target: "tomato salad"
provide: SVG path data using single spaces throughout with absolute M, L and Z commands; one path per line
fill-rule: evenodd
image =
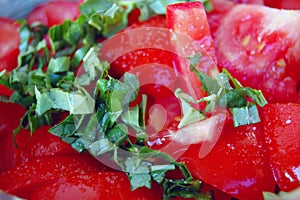
M 0 191 L 26 199 L 223 199 L 298 199 L 300 183 L 300 75 L 300 53 L 300 1 L 237 0 L 173 1 L 171 5 L 159 0 L 144 1 L 114 1 L 98 0 L 68 1 L 60 0 L 38 5 L 25 18 L 16 21 L 0 16 L 0 147 Z

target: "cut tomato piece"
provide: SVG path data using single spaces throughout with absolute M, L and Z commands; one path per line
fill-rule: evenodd
M 210 1 L 213 7 L 213 9 L 212 10 L 207 12 L 207 16 L 211 34 L 213 37 L 214 39 L 215 33 L 216 31 L 221 24 L 223 19 L 227 12 L 231 10 L 235 4 L 234 3 L 234 2 L 226 0 L 212 0 Z
M 243 3 L 250 4 L 263 5 L 264 1 L 263 3 L 263 0 L 231 0 L 235 3 Z
M 111 199 L 143 199 L 147 200 L 160 199 L 162 198 L 162 193 L 158 185 L 154 184 L 152 190 L 145 188 L 140 188 L 134 191 L 130 191 L 130 186 L 128 178 L 125 173 L 119 172 L 103 172 L 99 173 L 89 173 L 86 175 L 79 175 L 72 177 L 67 178 L 53 183 L 48 184 L 38 188 L 29 199 L 34 200 L 38 200 L 43 199 L 47 200 L 58 199 L 75 199 L 88 200 Z
M 168 28 L 172 29 L 176 32 L 184 35 L 189 37 L 195 41 L 199 46 L 198 52 L 194 52 L 194 54 L 199 53 L 201 54 L 201 61 L 197 69 L 209 74 L 213 74 L 217 72 L 216 61 L 212 38 L 211 38 L 209 26 L 207 19 L 206 13 L 203 4 L 200 2 L 191 2 L 189 3 L 183 3 L 175 4 L 167 6 L 166 16 Z M 174 46 L 176 50 L 176 48 L 182 48 L 182 46 Z M 185 65 L 181 67 L 186 67 Z
M 207 74 L 212 75 L 218 72 L 213 44 L 213 41 L 211 37 L 208 23 L 207 18 L 203 4 L 200 2 L 192 2 L 186 3 L 172 4 L 167 7 L 166 15 L 168 28 L 172 30 L 176 33 L 182 35 L 191 39 L 194 48 L 190 49 L 184 46 L 178 37 L 174 43 L 174 47 L 175 51 L 181 52 L 183 50 L 190 54 L 185 56 L 193 56 L 200 53 L 201 57 L 200 63 L 197 65 L 196 69 L 204 72 Z M 190 64 L 186 60 L 180 59 L 180 70 L 183 75 L 186 79 L 189 87 L 195 92 L 195 94 L 191 94 L 194 98 L 199 99 L 205 95 L 205 93 L 201 88 L 201 84 L 196 75 L 190 69 Z
M 300 9 L 300 1 L 298 0 L 275 0 L 277 1 L 271 0 L 264 0 L 264 4 L 267 6 L 268 6 L 281 9 L 296 9 L 294 10 Z
M 300 104 L 287 103 L 289 104 L 269 104 L 264 107 L 264 113 L 263 117 L 264 125 L 264 131 L 272 168 L 277 183 L 282 191 L 290 191 L 300 186 L 300 119 L 299 113 L 300 113 Z
M 59 137 L 55 136 L 48 132 L 49 126 L 44 126 L 36 130 L 31 136 L 30 131 L 25 130 L 21 130 L 16 137 L 16 142 L 18 146 L 17 153 L 17 162 L 20 163 L 33 159 L 33 160 L 42 157 L 46 156 L 65 155 L 76 155 L 79 153 L 68 144 L 60 139 Z
M 0 111 L 1 109 L 0 116 L 0 144 L 1 148 L 0 155 L 0 172 L 1 172 L 10 168 L 15 165 L 16 161 L 16 152 L 17 150 L 14 144 L 13 134 L 13 130 L 17 128 L 20 122 L 20 118 L 25 114 L 25 110 L 22 106 L 12 103 L 8 103 L 0 102 Z
M 35 22 L 39 22 L 44 25 L 48 27 L 51 27 L 55 25 L 62 24 L 66 19 L 75 20 L 80 14 L 80 13 L 77 2 L 65 1 L 53 1 L 51 2 L 45 3 L 37 6 L 31 11 L 27 17 L 27 20 L 29 24 L 31 24 Z
M 19 25 L 14 21 L 10 19 L 6 18 L 0 17 L 0 47 L 1 45 L 0 52 L 0 71 L 5 70 L 10 71 L 16 67 L 17 67 L 18 63 L 17 64 L 17 59 L 19 52 L 20 37 L 19 34 L 18 29 L 19 31 Z
M 263 199 L 262 192 L 267 191 L 273 192 L 275 188 L 275 183 L 269 164 L 264 146 L 263 130 L 262 123 L 234 128 L 232 120 L 229 120 L 226 124 L 220 137 L 217 143 L 210 153 L 205 158 L 199 158 L 199 151 L 202 145 L 198 144 L 191 145 L 184 155 L 180 159 L 180 161 L 184 161 L 193 174 L 198 178 L 236 198 L 241 199 L 248 200 L 257 199 L 255 200 Z
M 297 83 L 300 79 L 300 62 L 299 58 L 300 40 L 298 36 L 300 32 L 300 12 L 273 9 L 263 6 L 239 4 L 234 6 L 224 17 L 216 33 L 214 39 L 219 66 L 226 68 L 243 84 L 263 91 L 267 99 L 271 102 L 294 102 L 298 101 L 297 96 Z
M 11 90 L 5 86 L 0 84 L 0 96 L 10 97 L 14 91 L 12 90 Z
M 33 161 L 26 162 L 18 166 L 0 174 L 0 189 L 23 198 L 30 199 L 68 199 L 76 195 L 76 198 L 85 199 L 115 199 L 129 197 L 135 198 L 156 199 L 160 199 L 162 195 L 158 187 L 154 185 L 154 191 L 144 188 L 131 192 L 129 181 L 125 173 L 119 172 L 104 172 L 102 166 L 99 162 L 95 163 L 92 163 L 88 161 L 87 157 L 75 156 L 55 156 L 53 157 L 45 157 L 37 159 Z

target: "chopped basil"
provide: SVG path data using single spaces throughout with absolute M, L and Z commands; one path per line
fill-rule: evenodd
M 185 107 L 187 102 L 193 103 L 206 102 L 206 108 L 202 111 L 203 113 L 212 111 L 218 107 L 225 108 L 229 108 L 233 115 L 235 127 L 260 122 L 259 114 L 257 109 L 256 104 L 260 106 L 264 106 L 267 102 L 260 90 L 256 90 L 251 88 L 242 86 L 237 79 L 233 78 L 231 74 L 224 68 L 221 73 L 218 74 L 213 77 L 211 77 L 200 71 L 196 70 L 196 67 L 199 62 L 201 58 L 201 55 L 197 54 L 196 55 L 189 57 L 190 61 L 190 68 L 198 77 L 202 84 L 204 89 L 209 95 L 197 101 L 186 95 L 180 95 L 180 99 Z M 190 109 L 185 109 L 183 115 L 184 115 L 183 122 L 186 121 L 187 116 L 189 116 L 188 121 L 196 120 L 198 116 L 192 117 Z

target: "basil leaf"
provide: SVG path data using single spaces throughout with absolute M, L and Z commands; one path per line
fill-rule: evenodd
M 196 104 L 200 102 L 206 102 L 206 108 L 202 111 L 204 120 L 205 116 L 205 112 L 210 112 L 219 107 L 223 108 L 227 108 L 231 109 L 234 119 L 234 126 L 240 126 L 259 122 L 260 120 L 257 109 L 256 104 L 260 106 L 264 106 L 267 102 L 263 95 L 261 91 L 246 87 L 243 87 L 238 80 L 233 77 L 226 69 L 223 69 L 221 73 L 214 76 L 216 77 L 211 77 L 196 69 L 196 67 L 200 61 L 201 55 L 198 54 L 188 57 L 190 60 L 190 68 L 198 77 L 202 84 L 204 89 L 209 95 L 209 96 L 201 98 L 202 99 L 196 101 L 194 100 L 186 94 L 177 93 L 177 97 L 181 100 L 182 104 L 185 107 L 184 116 L 179 125 L 180 128 L 194 119 L 202 116 L 194 110 L 189 104 L 190 103 Z M 187 118 L 188 115 L 193 117 L 191 118 Z
M 108 132 L 107 136 L 110 141 L 118 146 L 122 145 L 128 138 L 128 129 L 126 125 L 124 124 L 120 124 L 120 123 L 116 125 Z
M 151 175 L 156 182 L 160 184 L 164 181 L 166 173 L 169 171 L 174 170 L 176 169 L 174 164 L 171 164 L 167 165 L 157 165 L 151 166 Z
M 250 105 L 244 107 L 236 108 L 232 108 L 231 111 L 233 115 L 234 119 L 234 126 L 236 127 L 244 125 L 257 123 L 261 121 L 260 120 L 259 114 L 257 108 L 254 104 L 250 104 Z
M 95 104 L 94 100 L 86 93 L 79 91 L 71 93 L 62 91 L 61 89 L 54 88 L 47 92 L 41 93 L 36 87 L 35 91 L 36 99 L 37 99 L 36 112 L 39 115 L 41 115 L 48 111 L 52 109 L 58 109 L 68 111 L 72 114 L 86 114 L 91 113 L 94 111 L 94 107 L 89 106 Z
M 207 117 L 200 111 L 194 108 L 188 103 L 189 101 L 192 102 L 197 103 L 194 99 L 181 91 L 182 90 L 178 89 L 175 92 L 175 96 L 180 99 L 181 103 L 181 107 L 183 112 L 183 117 L 180 121 L 178 128 L 181 128 L 185 126 L 204 119 Z
M 151 176 L 150 174 L 149 163 L 143 161 L 137 158 L 131 157 L 125 161 L 125 168 L 127 173 L 130 180 L 131 189 L 134 190 L 140 187 L 146 186 L 147 188 L 151 188 Z
M 57 58 L 52 58 L 49 63 L 48 67 L 47 72 L 52 73 L 60 73 L 69 71 L 70 65 L 70 58 L 68 57 L 59 57 Z
M 62 138 L 62 140 L 63 140 L 68 143 L 71 144 L 77 139 L 77 136 L 75 135 L 76 131 L 76 127 L 74 121 L 73 115 L 69 115 L 67 118 L 60 123 L 56 125 L 49 129 L 49 132 L 53 134 Z

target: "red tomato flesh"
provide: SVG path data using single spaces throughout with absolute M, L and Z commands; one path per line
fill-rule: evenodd
M 40 199 L 41 197 L 49 199 L 61 198 L 66 199 L 73 197 L 75 194 L 84 199 L 106 199 L 116 199 L 122 197 L 128 197 L 150 199 L 160 199 L 162 194 L 157 186 L 153 187 L 154 192 L 145 188 L 137 190 L 132 192 L 130 189 L 129 181 L 125 173 L 119 172 L 104 172 L 102 166 L 99 162 L 91 163 L 87 157 L 77 156 L 51 156 L 36 159 L 36 160 L 26 162 L 16 167 L 6 171 L 0 174 L 0 188 L 7 192 L 14 194 L 22 198 L 36 199 Z
M 0 17 L 0 67 L 0 71 L 5 70 L 10 71 L 16 67 L 17 67 L 17 59 L 19 52 L 20 37 L 19 34 L 19 25 L 14 21 L 10 19 L 6 18 Z
M 239 4 L 232 7 L 223 18 L 220 25 L 215 33 L 215 44 L 217 57 L 220 68 L 226 68 L 243 84 L 263 91 L 267 99 L 271 102 L 295 102 L 299 101 L 297 91 L 297 85 L 300 79 L 300 62 L 298 54 L 300 47 L 300 40 L 298 36 L 300 32 L 300 26 L 298 22 L 300 19 L 300 12 L 293 11 L 272 9 L 264 6 Z
M 264 120 L 264 133 L 265 135 L 267 148 L 270 158 L 272 170 L 277 183 L 282 191 L 290 191 L 300 186 L 300 136 L 300 115 L 299 117 L 300 109 L 300 104 L 287 103 L 289 104 L 269 104 L 264 107 L 263 122 Z
M 188 167 L 196 177 L 227 193 L 228 194 L 239 199 L 249 200 L 254 199 L 263 199 L 262 192 L 267 191 L 273 192 L 275 188 L 275 183 L 269 164 L 264 146 L 263 129 L 262 123 L 234 128 L 232 120 L 229 120 L 225 126 L 219 140 L 213 149 L 206 157 L 202 158 L 198 156 L 201 145 L 191 145 L 184 155 L 180 159 L 180 161 L 185 161 Z
M 80 14 L 79 8 L 77 2 L 65 1 L 51 1 L 53 2 L 48 2 L 37 6 L 31 11 L 27 17 L 27 20 L 29 24 L 31 24 L 35 22 L 39 22 L 44 25 L 48 27 L 51 27 L 55 25 L 62 24 L 65 20 L 69 19 L 70 20 L 75 20 Z

